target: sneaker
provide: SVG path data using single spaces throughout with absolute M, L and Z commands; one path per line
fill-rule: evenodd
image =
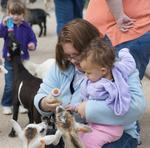
M 21 105 L 19 107 L 19 113 L 24 114 L 28 112 L 28 110 Z
M 2 113 L 5 115 L 11 115 L 12 114 L 12 110 L 11 107 L 5 107 L 7 106 L 3 107 L 3 109 Z

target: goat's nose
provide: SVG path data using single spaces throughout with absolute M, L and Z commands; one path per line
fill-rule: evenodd
M 56 113 L 57 111 L 58 113 L 64 111 L 64 108 L 62 106 L 58 106 L 56 109 Z

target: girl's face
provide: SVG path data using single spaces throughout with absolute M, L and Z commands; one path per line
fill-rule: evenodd
M 18 25 L 21 24 L 21 23 L 24 19 L 24 14 L 23 13 L 21 14 L 14 14 L 10 13 L 9 15 L 13 18 L 14 24 Z
M 91 62 L 89 58 L 85 59 L 80 62 L 80 65 L 82 69 L 85 73 L 85 74 L 88 78 L 90 80 L 93 82 L 94 82 L 102 78 L 103 77 L 107 77 L 108 72 L 107 68 L 103 67 L 102 67 Z
M 74 48 L 72 43 L 65 43 L 62 45 L 66 59 L 68 60 L 73 64 L 74 64 L 77 69 L 81 70 L 81 69 L 79 61 L 79 57 L 80 53 Z

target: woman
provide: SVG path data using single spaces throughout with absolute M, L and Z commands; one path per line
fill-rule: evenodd
M 69 104 L 73 104 L 77 103 L 81 101 L 80 94 L 80 86 L 83 80 L 84 75 L 80 66 L 79 59 L 79 55 L 83 52 L 85 48 L 92 39 L 96 37 L 100 36 L 99 31 L 91 24 L 87 21 L 81 19 L 77 19 L 73 21 L 64 26 L 58 37 L 58 42 L 56 46 L 56 64 L 53 65 L 44 79 L 36 96 L 35 95 L 34 103 L 39 112 L 43 115 L 49 115 L 51 111 L 55 111 L 55 109 L 58 103 L 53 103 L 55 99 L 48 99 L 46 96 L 50 93 L 53 88 L 59 88 L 61 92 L 59 99 L 64 106 Z M 134 122 L 142 116 L 144 112 L 145 106 L 145 101 L 141 87 L 137 70 L 129 78 L 129 85 L 131 92 L 132 99 L 129 111 L 124 116 L 120 117 L 116 116 L 111 110 L 103 101 L 95 102 L 94 100 L 90 100 L 85 103 L 81 103 L 79 115 L 86 117 L 87 122 L 93 122 L 98 124 L 117 125 L 123 125 L 125 128 L 123 136 L 116 142 L 105 145 L 103 148 L 121 148 L 122 146 L 130 148 L 131 145 L 135 147 L 137 146 L 137 142 L 136 137 L 137 139 L 136 125 Z

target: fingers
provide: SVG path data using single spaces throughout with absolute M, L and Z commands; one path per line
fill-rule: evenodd
M 120 26 L 120 31 L 125 32 L 134 27 L 134 25 L 132 24 L 128 25 L 124 25 Z
M 54 112 L 55 111 L 57 106 L 61 105 L 61 101 L 59 101 L 59 100 L 54 98 L 50 99 L 45 97 L 45 98 L 42 99 L 41 104 L 41 109 L 44 111 L 49 111 L 47 112 L 51 111 Z

